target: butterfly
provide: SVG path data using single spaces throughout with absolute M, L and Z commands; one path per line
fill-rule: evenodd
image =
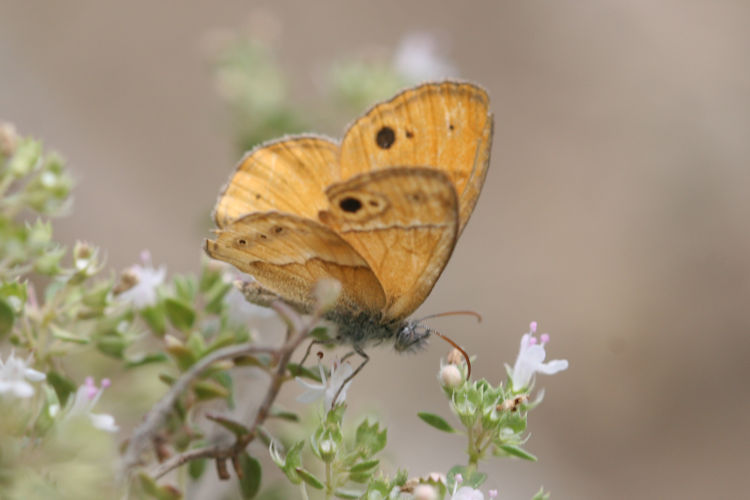
M 336 341 L 350 345 L 366 359 L 361 349 L 368 344 L 391 341 L 397 351 L 405 351 L 422 345 L 431 331 L 407 317 L 425 301 L 443 270 L 475 206 L 488 170 L 494 122 L 486 91 L 471 83 L 444 81 L 418 85 L 377 104 L 350 125 L 340 142 L 318 135 L 289 136 L 260 145 L 245 155 L 219 196 L 215 209 L 216 238 L 205 242 L 205 250 L 211 258 L 223 261 L 256 278 L 244 295 L 262 304 L 276 297 L 307 313 L 313 308 L 312 288 L 320 279 L 336 279 L 342 286 L 336 305 L 325 316 L 338 326 Z

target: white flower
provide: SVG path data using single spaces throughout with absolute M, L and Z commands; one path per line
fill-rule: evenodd
M 451 496 L 451 500 L 484 500 L 484 496 L 482 491 L 466 486 L 460 488 Z
M 34 395 L 34 387 L 27 380 L 34 382 L 40 381 L 45 379 L 45 374 L 28 367 L 31 362 L 31 357 L 24 360 L 15 357 L 14 351 L 10 355 L 4 363 L 0 358 L 0 394 L 9 394 L 16 397 L 23 398 L 28 398 Z
M 325 407 L 327 411 L 331 410 L 334 397 L 349 376 L 354 372 L 349 362 L 341 365 L 335 360 L 331 369 L 331 375 L 330 380 L 326 379 L 325 371 L 321 363 L 319 369 L 322 383 L 312 383 L 297 376 L 296 381 L 306 389 L 306 392 L 297 397 L 297 401 L 305 403 L 311 403 L 321 398 L 325 399 Z M 337 403 L 341 403 L 345 401 L 346 397 L 346 393 L 351 383 L 350 379 L 340 392 Z
M 116 424 L 114 419 L 111 415 L 105 414 L 94 414 L 91 411 L 98 401 L 104 389 L 110 385 L 110 380 L 105 378 L 101 382 L 101 388 L 97 387 L 92 377 L 87 377 L 84 384 L 78 388 L 74 400 L 66 408 L 63 420 L 74 417 L 86 416 L 95 428 L 109 432 L 116 432 L 119 428 Z M 58 413 L 59 407 L 55 406 L 50 408 L 50 412 L 53 417 Z
M 142 265 L 135 265 L 124 272 L 120 282 L 126 283 L 127 288 L 119 293 L 116 297 L 122 302 L 131 303 L 136 309 L 141 309 L 154 304 L 157 299 L 156 288 L 163 283 L 166 275 L 166 267 L 162 266 L 157 269 L 153 267 L 152 268 L 150 254 L 147 250 L 141 253 Z
M 418 484 L 414 489 L 413 494 L 414 500 L 437 500 L 438 497 L 435 488 L 427 484 Z
M 544 346 L 549 340 L 549 334 L 541 334 L 541 343 L 533 336 L 536 331 L 537 326 L 537 322 L 532 322 L 528 333 L 524 334 L 521 340 L 519 353 L 514 365 L 512 372 L 513 391 L 518 392 L 528 387 L 535 373 L 553 374 L 568 368 L 568 360 L 554 360 L 544 363 L 546 355 Z
M 403 76 L 414 83 L 422 81 L 454 76 L 456 71 L 452 65 L 437 54 L 437 45 L 435 37 L 425 33 L 413 33 L 402 38 L 396 51 L 394 59 L 395 69 Z

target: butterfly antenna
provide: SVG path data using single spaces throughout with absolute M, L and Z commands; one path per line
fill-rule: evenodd
M 468 367 L 466 380 L 469 380 L 471 373 L 471 364 L 469 356 L 464 349 L 463 349 L 454 341 L 448 337 L 441 333 L 435 330 L 429 330 L 433 333 L 439 337 L 447 342 L 460 352 L 464 357 Z
M 478 313 L 474 311 L 470 310 L 461 310 L 457 311 L 453 311 L 445 312 L 429 315 L 418 320 L 419 323 L 425 320 L 440 317 L 458 315 L 468 315 L 473 316 L 477 318 L 478 322 L 482 322 L 482 316 Z

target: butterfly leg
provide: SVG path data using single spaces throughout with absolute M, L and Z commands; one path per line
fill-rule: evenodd
M 369 356 L 360 348 L 355 346 L 353 351 L 346 354 L 341 360 L 342 363 L 348 358 L 355 354 L 357 354 L 364 359 L 357 367 L 352 374 L 347 377 L 340 386 L 337 391 L 332 401 L 332 407 L 335 406 L 337 400 L 344 387 L 346 387 L 351 381 L 362 369 L 370 360 Z
M 312 348 L 315 345 L 329 345 L 335 343 L 337 339 L 327 339 L 323 340 L 313 339 L 308 346 L 302 359 L 298 365 L 303 366 L 306 360 L 309 356 Z

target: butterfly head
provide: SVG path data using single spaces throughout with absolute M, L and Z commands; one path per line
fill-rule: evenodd
M 401 324 L 395 336 L 394 345 L 395 350 L 399 352 L 413 352 L 425 347 L 429 336 L 434 332 L 417 320 L 410 320 Z

